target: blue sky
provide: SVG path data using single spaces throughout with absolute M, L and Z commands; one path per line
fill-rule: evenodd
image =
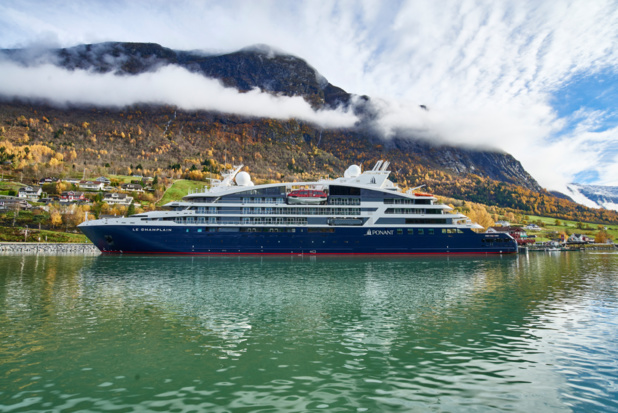
M 545 188 L 562 190 L 567 182 L 618 185 L 618 2 L 614 0 L 463 0 L 459 1 L 411 0 L 386 1 L 370 0 L 329 1 L 325 0 L 190 0 L 166 1 L 156 0 L 68 1 L 1 0 L 0 4 L 0 47 L 55 47 L 107 41 L 154 42 L 175 49 L 226 52 L 261 43 L 305 59 L 332 83 L 352 93 L 371 95 L 382 110 L 377 124 L 385 137 L 404 129 L 433 142 L 495 148 L 512 153 Z M 302 102 L 277 100 L 255 94 L 255 102 L 238 102 L 239 97 L 210 84 L 202 84 L 203 90 L 225 95 L 223 110 L 244 106 L 245 114 L 271 103 L 274 111 L 334 126 L 350 122 L 349 114 L 307 114 Z M 44 90 L 47 66 L 38 70 L 13 72 L 13 77 L 0 77 L 0 93 L 32 95 L 29 84 Z M 64 91 L 73 84 L 84 87 L 84 82 L 98 82 L 91 90 L 109 90 L 110 85 L 144 94 L 153 78 L 137 80 L 136 86 L 119 85 L 117 79 L 54 75 L 57 83 L 62 78 Z M 192 105 L 212 107 L 216 102 L 201 103 L 188 94 L 174 96 L 172 89 L 152 98 L 174 102 L 190 101 Z M 178 71 L 160 73 L 160 82 L 189 83 L 195 80 Z M 430 111 L 417 109 L 423 103 Z

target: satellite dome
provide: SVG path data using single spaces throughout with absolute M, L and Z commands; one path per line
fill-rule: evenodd
M 346 178 L 354 178 L 358 177 L 361 173 L 361 168 L 357 165 L 352 165 L 345 171 L 344 176 Z
M 238 173 L 235 178 L 236 184 L 239 186 L 252 186 L 253 184 L 250 177 L 249 173 L 243 171 Z

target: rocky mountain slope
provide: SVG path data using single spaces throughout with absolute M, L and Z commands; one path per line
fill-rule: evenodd
M 330 83 L 305 61 L 296 57 L 277 52 L 263 46 L 244 49 L 237 52 L 225 54 L 208 54 L 192 51 L 176 51 L 156 44 L 140 43 L 102 43 L 52 50 L 36 51 L 21 49 L 0 51 L 2 57 L 26 65 L 34 65 L 46 62 L 69 70 L 82 69 L 100 73 L 111 73 L 126 76 L 155 71 L 165 65 L 177 65 L 208 77 L 218 79 L 226 86 L 246 91 L 256 88 L 269 93 L 287 96 L 301 96 L 315 108 L 335 107 L 349 105 L 353 95 Z M 303 125 L 305 132 L 301 135 L 306 144 L 322 145 L 321 149 L 356 146 L 363 149 L 366 155 L 376 156 L 380 151 L 371 148 L 380 147 L 397 157 L 417 162 L 426 167 L 443 170 L 458 175 L 472 174 L 520 186 L 536 191 L 541 189 L 537 183 L 511 155 L 496 151 L 476 150 L 451 146 L 435 146 L 425 140 L 396 136 L 384 142 L 368 125 L 373 111 L 370 97 L 363 96 L 355 100 L 354 112 L 364 119 L 358 126 L 347 130 L 325 131 L 331 139 L 323 139 L 324 130 L 309 124 Z M 216 115 L 220 123 L 238 123 L 238 116 Z M 356 160 L 354 154 L 344 152 L 337 155 L 348 160 Z M 259 134 L 268 135 L 262 129 Z M 178 161 L 170 158 L 170 162 Z

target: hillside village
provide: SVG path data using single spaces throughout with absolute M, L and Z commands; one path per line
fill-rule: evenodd
M 178 199 L 187 193 L 188 189 L 208 185 L 205 181 L 152 177 L 135 174 L 101 176 L 85 179 L 50 176 L 40 178 L 36 184 L 28 185 L 5 180 L 0 183 L 0 223 L 4 228 L 0 230 L 0 240 L 9 241 L 13 240 L 36 241 L 41 239 L 40 234 L 46 233 L 46 238 L 52 236 L 48 231 L 77 234 L 76 226 L 85 220 L 99 218 L 130 215 L 157 208 L 170 201 Z M 454 211 L 463 213 L 482 225 L 489 232 L 506 232 L 515 238 L 520 246 L 539 245 L 557 247 L 579 247 L 594 243 L 612 243 L 618 233 L 618 226 L 594 225 L 577 222 L 560 222 L 513 212 L 505 209 L 448 198 L 440 197 L 440 202 L 450 204 Z M 73 240 L 84 241 L 80 235 Z M 85 170 L 82 178 L 86 178 Z

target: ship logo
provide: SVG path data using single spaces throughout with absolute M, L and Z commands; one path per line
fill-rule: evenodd
M 374 230 L 368 229 L 366 235 L 372 236 L 373 235 L 394 235 L 394 230 Z

